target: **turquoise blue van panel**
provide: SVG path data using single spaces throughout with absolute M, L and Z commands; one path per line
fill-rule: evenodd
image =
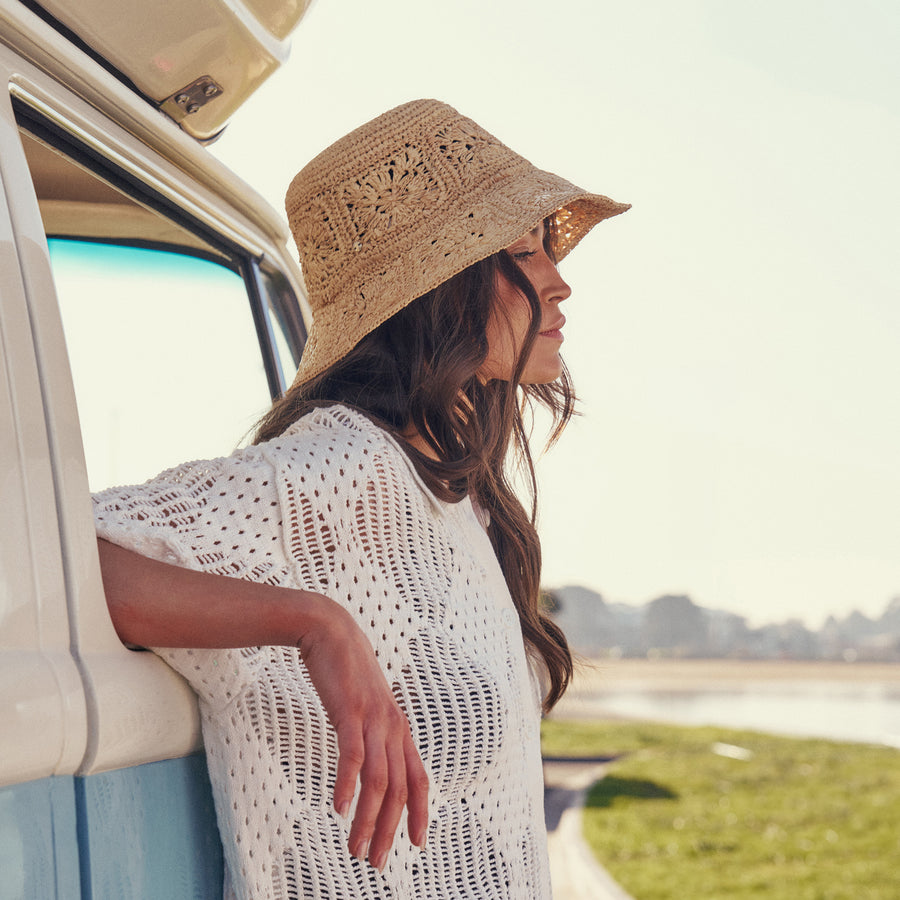
M 81 852 L 81 900 L 221 900 L 223 888 L 223 858 L 204 756 L 194 755 L 75 779 L 78 823 L 78 840 Z
M 76 838 L 76 808 L 74 778 L 69 776 L 47 778 L 36 781 L 0 788 L 0 900 L 79 900 L 79 862 Z

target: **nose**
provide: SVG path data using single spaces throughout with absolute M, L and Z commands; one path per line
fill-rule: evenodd
M 572 293 L 572 289 L 562 277 L 556 265 L 548 258 L 546 257 L 543 289 L 540 293 L 541 299 L 553 303 L 559 303 L 569 298 Z

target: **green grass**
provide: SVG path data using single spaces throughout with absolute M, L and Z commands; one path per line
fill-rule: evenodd
M 634 722 L 587 723 L 547 720 L 542 727 L 544 754 L 565 756 L 623 754 L 589 793 L 584 815 L 584 836 L 601 864 L 637 900 L 740 900 L 753 897 L 769 900 L 898 900 L 900 896 L 900 750 L 878 746 L 786 738 L 719 728 L 693 728 Z M 743 748 L 753 753 L 748 760 L 729 758 L 712 752 L 716 742 Z

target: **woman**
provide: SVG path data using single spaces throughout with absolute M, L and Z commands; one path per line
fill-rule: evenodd
M 517 453 L 533 485 L 522 398 L 548 406 L 562 429 L 574 399 L 560 357 L 561 302 L 571 294 L 555 265 L 597 222 L 628 208 L 537 169 L 449 106 L 427 99 L 397 107 L 336 142 L 297 174 L 286 198 L 315 318 L 295 383 L 260 424 L 254 445 L 223 459 L 181 466 L 140 487 L 111 489 L 94 498 L 104 580 L 113 621 L 123 642 L 155 648 L 196 690 L 229 876 L 243 898 L 353 897 L 544 897 L 549 895 L 538 732 L 542 684 L 546 709 L 561 697 L 572 671 L 564 635 L 540 612 L 540 551 L 533 520 L 510 489 L 507 456 Z

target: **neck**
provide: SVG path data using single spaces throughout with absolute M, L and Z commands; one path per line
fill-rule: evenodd
M 431 459 L 440 462 L 440 458 L 433 448 L 422 436 L 418 431 L 410 426 L 403 434 L 404 439 L 413 447 L 421 453 Z

